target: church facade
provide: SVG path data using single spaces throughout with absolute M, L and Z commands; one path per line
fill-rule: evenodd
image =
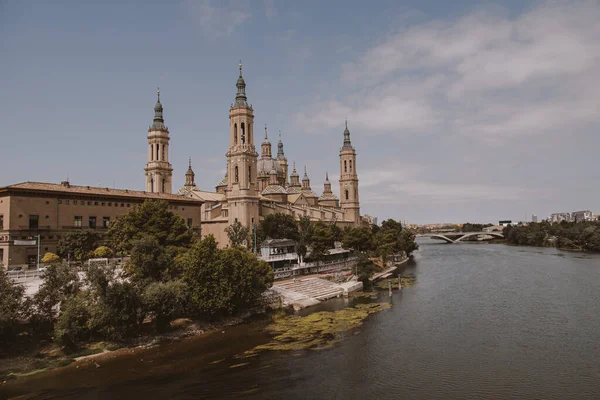
M 177 193 L 182 196 L 203 202 L 201 222 L 202 235 L 213 234 L 222 247 L 229 243 L 225 230 L 230 225 L 238 221 L 252 230 L 266 215 L 277 213 L 291 215 L 296 219 L 307 217 L 314 221 L 322 221 L 342 226 L 361 224 L 358 178 L 355 149 L 352 145 L 347 124 L 343 133 L 343 144 L 339 152 L 340 168 L 340 199 L 331 191 L 331 183 L 326 173 L 322 195 L 318 195 L 313 189 L 305 165 L 302 180 L 293 162 L 290 174 L 288 161 L 285 155 L 281 134 L 277 144 L 277 154 L 273 154 L 266 126 L 260 147 L 261 153 L 256 152 L 256 144 L 261 135 L 255 135 L 253 107 L 247 101 L 246 86 L 240 63 L 236 97 L 229 110 L 229 143 L 226 155 L 226 175 L 216 186 L 214 191 L 206 191 L 196 187 L 191 162 L 185 175 L 185 185 Z M 168 160 L 169 132 L 163 121 L 163 108 L 159 97 L 155 109 L 154 121 L 148 132 L 148 162 L 145 167 L 147 192 L 172 193 L 172 167 Z

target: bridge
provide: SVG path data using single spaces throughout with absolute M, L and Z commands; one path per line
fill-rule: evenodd
M 475 236 L 491 236 L 503 239 L 504 237 L 502 233 L 497 231 L 495 232 L 457 232 L 437 233 L 419 234 L 415 237 L 428 237 L 432 239 L 438 239 L 443 240 L 449 243 L 453 243 L 453 244 L 461 242 L 463 239 Z

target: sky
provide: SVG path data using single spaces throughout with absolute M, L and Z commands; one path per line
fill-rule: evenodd
M 326 170 L 338 195 L 339 155 L 346 118 L 356 152 L 362 213 L 414 223 L 463 222 L 496 222 L 502 219 L 524 220 L 534 214 L 543 218 L 554 212 L 588 210 L 600 214 L 600 1 L 476 1 L 458 0 L 356 1 L 200 0 L 168 1 L 0 1 L 0 186 L 29 181 L 58 183 L 68 177 L 72 184 L 144 190 L 148 127 L 151 123 L 158 86 L 171 139 L 170 158 L 174 168 L 173 191 L 182 187 L 190 156 L 199 189 L 210 190 L 224 177 L 229 127 L 228 110 L 235 97 L 238 63 L 242 60 L 249 102 L 255 110 L 255 132 L 262 132 L 266 123 L 274 151 L 280 130 L 290 166 L 294 160 L 299 171 L 306 165 L 313 190 L 321 194 Z

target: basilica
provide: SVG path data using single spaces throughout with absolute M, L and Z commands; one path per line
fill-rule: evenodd
M 201 235 L 213 234 L 222 246 L 228 244 L 225 228 L 237 221 L 252 229 L 266 214 L 281 213 L 291 215 L 296 219 L 305 216 L 314 221 L 322 221 L 342 226 L 361 224 L 356 156 L 356 152 L 351 142 L 347 122 L 343 135 L 343 143 L 339 153 L 340 165 L 340 199 L 331 191 L 331 183 L 326 173 L 322 195 L 318 195 L 313 188 L 304 165 L 302 180 L 293 162 L 290 174 L 289 165 L 284 152 L 284 147 L 280 134 L 277 146 L 277 154 L 273 155 L 266 125 L 261 144 L 261 155 L 255 149 L 254 110 L 247 100 L 246 85 L 240 64 L 235 101 L 229 108 L 229 146 L 226 155 L 227 166 L 225 176 L 216 186 L 214 191 L 206 191 L 196 187 L 191 162 L 185 175 L 185 185 L 176 194 L 203 202 L 201 212 Z M 153 123 L 148 130 L 148 162 L 145 169 L 146 181 L 146 192 L 172 194 L 172 167 L 169 161 L 169 131 L 164 122 L 159 91 Z

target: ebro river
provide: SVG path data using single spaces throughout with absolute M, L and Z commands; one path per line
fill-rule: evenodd
M 387 291 L 379 292 L 379 300 L 392 302 L 391 308 L 369 316 L 361 327 L 345 333 L 331 349 L 263 352 L 242 362 L 235 356 L 270 340 L 265 328 L 267 321 L 261 319 L 203 336 L 157 346 L 102 360 L 101 366 L 73 364 L 67 367 L 18 379 L 0 386 L 0 398 L 39 399 L 212 399 L 228 398 L 273 399 L 600 399 L 600 256 L 583 253 L 566 253 L 555 249 L 510 247 L 498 244 L 441 244 L 425 238 L 404 273 L 416 275 L 415 285 L 389 297 Z M 351 298 L 328 301 L 303 313 L 344 308 L 357 300 Z

